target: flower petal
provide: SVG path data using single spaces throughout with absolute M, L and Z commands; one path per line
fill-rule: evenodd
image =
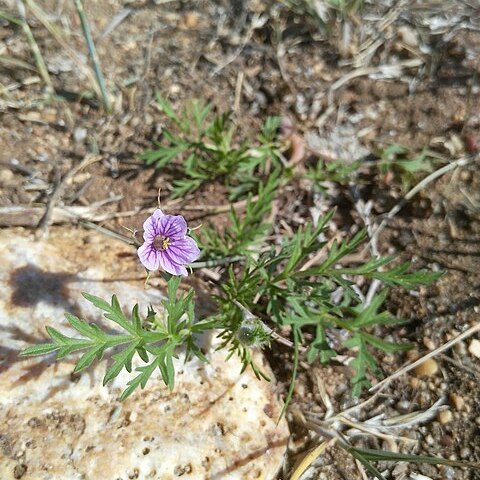
M 193 262 L 197 260 L 200 255 L 200 251 L 196 243 L 192 238 L 188 237 L 184 237 L 183 239 L 174 240 L 168 249 L 169 256 L 173 262 L 180 264 L 188 264 Z
M 172 215 L 165 215 L 159 219 L 159 226 L 161 234 L 173 240 L 182 238 L 186 235 L 187 231 L 187 224 L 183 216 L 179 215 L 176 216 Z
M 163 270 L 173 275 L 177 275 L 188 276 L 188 273 L 185 267 L 172 261 L 170 257 L 168 256 L 167 251 L 162 251 L 159 256 L 160 264 Z
M 158 220 L 155 216 L 155 212 L 151 215 L 143 222 L 143 239 L 147 242 L 152 242 L 154 238 L 158 235 Z
M 160 253 L 155 249 L 151 243 L 146 241 L 143 245 L 138 248 L 137 254 L 141 262 L 147 269 L 151 271 L 158 270 L 160 265 Z
M 162 217 L 165 216 L 165 215 L 161 209 L 157 209 L 153 212 L 152 217 L 157 218 L 157 219 Z

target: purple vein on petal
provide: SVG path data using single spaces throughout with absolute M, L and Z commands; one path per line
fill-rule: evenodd
M 142 264 L 149 270 L 157 270 L 160 265 L 160 255 L 150 243 L 146 242 L 138 248 L 137 253 L 140 259 Z
M 180 275 L 187 276 L 188 273 L 185 267 L 173 261 L 166 251 L 163 251 L 160 256 L 160 264 L 165 271 L 174 275 Z
M 143 237 L 146 242 L 151 242 L 158 233 L 158 222 L 160 221 L 152 216 L 149 216 L 145 221 L 143 225 L 143 231 L 144 229 Z
M 200 252 L 194 240 L 186 236 L 185 238 L 177 240 L 170 246 L 168 250 L 170 258 L 177 263 L 184 264 L 188 264 L 193 262 L 197 260 L 200 256 Z
M 185 219 L 181 216 L 166 215 L 159 220 L 159 226 L 161 230 L 162 234 L 172 239 L 182 238 L 186 235 L 187 231 L 187 225 Z

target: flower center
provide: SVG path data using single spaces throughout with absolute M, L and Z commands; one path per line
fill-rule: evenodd
M 156 235 L 153 241 L 153 246 L 156 250 L 161 251 L 165 251 L 170 245 L 170 238 L 163 235 Z

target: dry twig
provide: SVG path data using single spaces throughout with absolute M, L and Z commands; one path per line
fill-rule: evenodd
M 43 230 L 43 235 L 44 237 L 48 235 L 48 226 L 55 206 L 62 194 L 67 182 L 83 169 L 101 159 L 101 157 L 89 155 L 85 157 L 81 162 L 70 170 L 57 184 L 49 200 L 44 214 L 38 223 L 37 228 Z
M 416 361 L 410 364 L 403 367 L 393 374 L 378 383 L 369 389 L 369 392 L 373 392 L 381 388 L 385 385 L 390 383 L 404 374 L 410 371 L 427 360 L 449 349 L 454 345 L 460 341 L 474 334 L 480 330 L 480 321 L 467 330 L 438 348 L 430 352 Z
M 92 204 L 88 206 L 52 206 L 49 218 L 49 225 L 67 223 L 73 224 L 83 220 L 87 220 L 93 222 L 101 222 L 114 218 L 118 215 L 114 212 L 99 211 L 100 208 L 109 203 L 115 202 L 121 199 L 121 196 L 116 196 Z M 37 227 L 41 218 L 45 216 L 45 206 L 11 206 L 9 207 L 0 207 L 0 227 Z

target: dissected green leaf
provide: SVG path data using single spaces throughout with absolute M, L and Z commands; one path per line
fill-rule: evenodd
M 110 367 L 105 374 L 103 381 L 103 385 L 105 385 L 118 375 L 124 367 L 130 373 L 132 369 L 132 363 L 133 357 L 136 352 L 136 348 L 137 344 L 133 341 L 128 348 L 116 354 L 112 355 L 113 363 Z
M 355 375 L 352 379 L 352 393 L 354 396 L 358 396 L 364 388 L 368 388 L 371 386 L 371 382 L 367 377 L 367 372 L 371 372 L 374 376 L 379 376 L 381 372 L 374 357 L 369 351 L 366 343 L 361 333 L 357 332 L 353 334 L 351 338 L 344 342 L 345 346 L 351 349 L 356 348 L 357 350 L 355 356 L 350 365 L 355 371 Z
M 143 389 L 146 385 L 151 376 L 157 367 L 159 366 L 160 358 L 158 355 L 149 365 L 136 368 L 136 371 L 141 373 L 128 382 L 125 390 L 121 393 L 120 400 L 122 401 L 129 397 L 136 389 L 139 385 Z
M 82 356 L 78 361 L 74 369 L 74 374 L 88 367 L 92 364 L 94 360 L 100 360 L 106 347 L 103 345 L 97 345 L 82 355 Z
M 86 338 L 70 337 L 51 327 L 45 327 L 52 342 L 29 347 L 22 352 L 24 356 L 41 355 L 56 352 L 58 359 L 75 352 L 85 350 L 77 361 L 74 371 L 78 372 L 91 366 L 94 361 L 102 358 L 107 350 L 116 346 L 117 350 L 111 356 L 112 363 L 105 374 L 103 381 L 104 385 L 115 378 L 124 369 L 131 373 L 134 358 L 136 354 L 147 364 L 150 360 L 149 355 L 154 355 L 152 373 L 157 365 L 167 386 L 173 389 L 174 381 L 174 368 L 173 359 L 179 346 L 187 344 L 189 352 L 204 360 L 205 356 L 195 342 L 192 329 L 194 317 L 193 291 L 178 295 L 180 277 L 171 277 L 168 284 L 168 299 L 165 303 L 165 308 L 168 315 L 166 331 L 158 321 L 154 311 L 150 307 L 144 325 L 138 310 L 138 304 L 133 307 L 130 320 L 124 315 L 117 297 L 113 296 L 110 303 L 91 294 L 83 294 L 85 298 L 102 311 L 105 317 L 123 328 L 124 332 L 116 334 L 107 333 L 95 324 L 91 324 L 67 312 L 66 317 L 72 328 Z M 135 389 L 137 384 L 135 379 L 127 385 L 126 395 Z M 137 381 L 143 388 L 149 376 L 143 373 Z M 205 330 L 208 323 L 199 323 L 196 329 L 199 333 Z M 147 325 L 152 324 L 159 326 L 156 331 L 147 330 Z M 141 366 L 137 371 L 144 372 Z M 148 368 L 145 372 L 151 372 Z
M 34 356 L 45 355 L 56 351 L 61 347 L 54 343 L 47 343 L 43 344 L 33 345 L 24 349 L 20 354 L 20 356 Z
M 187 103 L 177 114 L 171 103 L 157 94 L 157 104 L 170 120 L 172 129 L 163 127 L 161 142 L 155 142 L 155 148 L 144 152 L 140 157 L 149 165 L 153 165 L 157 168 L 162 168 L 168 165 L 172 165 L 180 170 L 180 177 L 173 182 L 174 188 L 172 195 L 174 199 L 196 191 L 204 182 L 223 181 L 232 191 L 231 198 L 237 197 L 240 193 L 247 194 L 247 190 L 241 190 L 241 185 L 245 183 L 245 178 L 257 192 L 259 173 L 265 178 L 270 172 L 270 166 L 283 168 L 283 163 L 280 157 L 279 148 L 275 141 L 280 119 L 272 117 L 268 118 L 258 138 L 259 145 L 252 148 L 250 140 L 236 141 L 236 127 L 229 112 L 212 115 L 212 107 L 199 100 Z

